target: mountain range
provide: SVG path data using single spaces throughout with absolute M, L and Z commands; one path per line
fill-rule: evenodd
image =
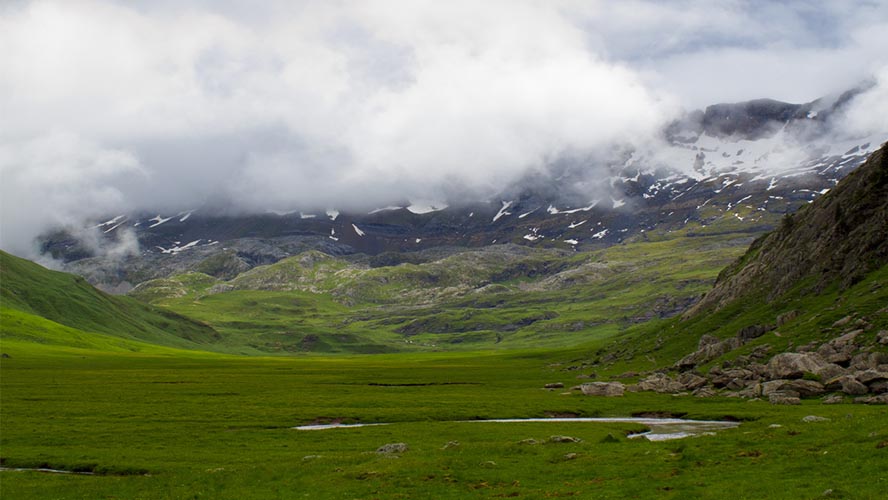
M 792 104 L 765 99 L 733 104 L 718 104 L 688 114 L 668 125 L 657 144 L 614 148 L 597 156 L 553 162 L 546 175 L 536 175 L 503 189 L 494 198 L 482 200 L 392 201 L 391 205 L 359 211 L 330 208 L 279 213 L 246 214 L 205 207 L 187 211 L 117 214 L 89 225 L 102 244 L 84 244 L 77 230 L 61 228 L 42 237 L 41 250 L 63 263 L 62 268 L 81 275 L 106 290 L 124 293 L 142 281 L 199 269 L 224 279 L 257 266 L 270 264 L 309 249 L 336 256 L 373 255 L 380 262 L 410 261 L 414 252 L 433 249 L 471 248 L 506 243 L 574 251 L 603 248 L 655 231 L 687 231 L 692 234 L 707 234 L 715 224 L 725 230 L 755 235 L 774 227 L 784 214 L 791 213 L 830 190 L 882 143 L 884 136 L 848 137 L 837 132 L 845 108 L 862 89 L 804 104 Z M 107 248 L 126 246 L 134 234 L 139 248 L 108 252 Z

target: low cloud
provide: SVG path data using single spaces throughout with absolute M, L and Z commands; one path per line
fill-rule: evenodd
M 545 174 L 563 164 L 596 157 L 615 144 L 645 144 L 684 107 L 764 96 L 801 100 L 854 83 L 888 65 L 876 49 L 887 45 L 885 8 L 862 1 L 858 10 L 842 2 L 823 2 L 821 10 L 750 6 L 743 2 L 658 2 L 428 1 L 264 2 L 261 7 L 234 1 L 195 2 L 186 7 L 173 1 L 51 1 L 15 2 L 0 7 L 0 49 L 4 70 L 0 78 L 0 168 L 2 204 L 0 247 L 19 253 L 31 253 L 34 237 L 50 227 L 130 210 L 185 211 L 209 204 L 243 211 L 371 207 L 405 199 L 455 199 L 490 195 L 519 180 Z M 601 162 L 589 161 L 586 177 L 593 185 Z M 884 125 L 848 114 L 860 128 Z M 871 98 L 884 104 L 884 77 Z M 815 29 L 822 20 L 836 18 L 836 27 Z M 795 94 L 789 83 L 806 82 Z

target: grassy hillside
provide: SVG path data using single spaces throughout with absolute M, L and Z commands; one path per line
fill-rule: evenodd
M 170 311 L 153 307 L 127 297 L 110 296 L 94 288 L 80 277 L 46 269 L 34 263 L 0 251 L 0 332 L 5 343 L 12 340 L 19 341 L 26 339 L 41 343 L 78 345 L 86 340 L 82 333 L 98 334 L 164 346 L 184 348 L 196 348 L 210 345 L 219 340 L 219 334 L 205 324 L 189 319 Z M 103 339 L 100 344 L 109 342 Z
M 746 252 L 720 273 L 716 284 L 684 317 L 658 323 L 644 324 L 625 332 L 590 358 L 585 358 L 584 365 L 611 373 L 668 368 L 683 356 L 694 351 L 703 334 L 725 339 L 736 336 L 744 327 L 764 330 L 764 334 L 696 368 L 703 372 L 720 365 L 731 366 L 732 360 L 749 356 L 756 348 L 770 357 L 777 353 L 814 351 L 830 340 L 851 332 L 858 332 L 856 354 L 888 353 L 888 346 L 877 341 L 879 333 L 888 329 L 888 160 L 887 146 L 872 155 L 866 163 L 843 179 L 832 191 L 785 219 L 779 228 L 757 239 Z
M 655 234 L 600 251 L 580 253 L 506 245 L 450 252 L 421 262 L 373 267 L 363 262 L 332 257 L 316 252 L 307 252 L 267 266 L 259 266 L 225 282 L 202 273 L 189 273 L 140 284 L 131 295 L 211 325 L 225 337 L 223 342 L 232 353 L 346 352 L 361 353 L 426 350 L 463 350 L 571 346 L 608 336 L 644 321 L 678 314 L 709 288 L 720 269 L 743 252 L 750 240 L 747 234 L 728 233 L 706 236 L 691 236 L 685 233 Z

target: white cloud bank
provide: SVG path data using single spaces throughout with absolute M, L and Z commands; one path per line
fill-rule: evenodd
M 700 94 L 713 101 L 759 97 L 781 88 L 773 97 L 804 100 L 863 79 L 887 63 L 876 49 L 888 46 L 888 15 L 879 3 L 824 2 L 817 14 L 779 2 L 674 2 L 665 6 L 651 1 L 484 1 L 205 2 L 68 0 L 16 2 L 0 6 L 0 194 L 0 247 L 27 254 L 34 237 L 50 226 L 129 209 L 188 209 L 212 200 L 245 210 L 373 206 L 404 198 L 431 199 L 489 193 L 565 155 L 582 155 L 616 142 L 645 141 L 683 105 L 697 105 Z M 812 75 L 827 75 L 838 67 L 842 75 L 812 83 Z M 823 54 L 825 67 L 805 72 Z M 767 73 L 778 67 L 779 85 Z M 836 25 L 813 29 L 825 20 Z M 873 94 L 879 105 L 885 94 Z

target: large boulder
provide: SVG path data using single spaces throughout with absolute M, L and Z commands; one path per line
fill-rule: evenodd
M 757 325 L 753 325 L 742 328 L 737 334 L 737 338 L 743 343 L 745 343 L 756 338 L 760 337 L 769 331 L 773 329 L 773 326 Z
M 826 367 L 828 363 L 817 354 L 809 353 L 784 353 L 774 356 L 767 365 L 767 375 L 769 379 L 789 379 L 802 378 L 805 373 L 817 374 Z
M 731 338 L 721 341 L 715 337 L 708 335 L 704 335 L 699 341 L 697 350 L 678 361 L 674 366 L 680 370 L 686 370 L 705 363 L 721 356 L 742 345 L 741 339 L 735 338 Z
M 623 396 L 625 389 L 624 383 L 616 382 L 594 382 L 582 384 L 580 388 L 584 395 L 593 396 L 599 396 L 614 397 Z
M 888 373 L 879 371 L 874 369 L 869 369 L 864 371 L 855 373 L 854 377 L 860 382 L 866 385 L 870 385 L 875 382 L 882 380 L 888 380 Z
M 826 389 L 832 391 L 840 391 L 849 395 L 862 395 L 868 392 L 867 386 L 858 381 L 853 375 L 844 375 L 830 380 L 826 384 Z
M 758 382 L 758 377 L 754 371 L 746 369 L 735 368 L 726 370 L 717 375 L 712 376 L 712 384 L 718 388 L 725 388 L 733 390 L 738 390 L 750 385 L 750 383 Z
M 780 392 L 775 392 L 769 395 L 769 403 L 777 405 L 797 405 L 801 404 L 800 398 L 792 393 Z
M 854 356 L 851 361 L 850 367 L 855 370 L 859 370 L 878 369 L 880 364 L 888 364 L 888 353 L 877 352 L 869 353 L 863 352 Z
M 876 396 L 862 397 L 855 398 L 854 401 L 855 403 L 870 404 L 888 404 L 888 394 L 881 394 Z
M 682 384 L 686 390 L 690 390 L 692 391 L 696 389 L 704 386 L 708 383 L 706 378 L 691 372 L 686 372 L 679 375 L 678 382 Z
M 652 391 L 660 393 L 671 393 L 680 392 L 685 390 L 685 386 L 677 380 L 671 378 L 664 374 L 659 373 L 655 373 L 636 384 L 636 388 L 641 391 Z
M 801 397 L 809 397 L 821 395 L 825 392 L 824 386 L 820 383 L 815 381 L 798 379 L 788 380 L 775 380 L 766 382 L 762 384 L 762 396 L 768 396 L 776 392 L 790 392 L 796 394 Z

